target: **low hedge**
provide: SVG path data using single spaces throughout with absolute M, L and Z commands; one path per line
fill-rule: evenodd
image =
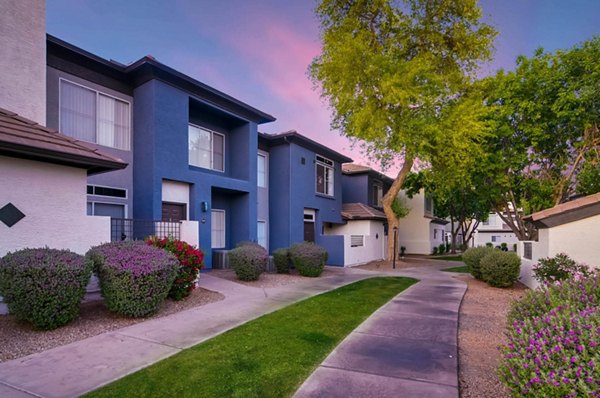
M 49 330 L 57 328 L 70 322 L 79 315 L 79 306 L 85 294 L 87 285 L 90 279 L 93 265 L 81 255 L 69 251 L 45 248 L 25 249 L 7 254 L 0 259 L 0 293 L 7 305 L 10 313 L 15 315 L 18 319 L 30 322 L 37 328 Z
M 328 252 L 323 248 L 311 242 L 304 242 L 302 243 L 295 244 L 290 247 L 289 252 L 290 258 L 294 266 L 298 271 L 300 275 L 310 277 L 319 277 L 323 271 L 325 263 L 328 257 Z
M 462 258 L 464 263 L 468 266 L 473 277 L 480 280 L 483 280 L 480 264 L 482 258 L 488 254 L 493 252 L 495 249 L 492 247 L 485 246 L 485 247 L 479 246 L 481 247 L 470 248 L 464 252 Z
M 234 249 L 229 251 L 228 257 L 230 266 L 235 272 L 239 279 L 245 281 L 251 281 L 258 280 L 261 274 L 266 268 L 268 260 L 268 254 L 265 248 L 255 243 L 244 242 Z
M 289 250 L 285 248 L 281 248 L 273 251 L 273 259 L 277 273 L 284 273 L 286 274 L 290 272 L 290 261 Z
M 481 259 L 480 263 L 482 279 L 490 285 L 494 287 L 511 287 L 517 280 L 520 274 L 521 259 L 515 252 L 506 252 L 499 250 L 494 250 L 487 254 Z
M 179 269 L 179 262 L 173 254 L 140 241 L 125 241 L 104 244 L 93 248 L 85 255 L 94 262 L 94 269 L 98 276 L 102 295 L 109 310 L 113 312 L 132 317 L 140 317 L 149 315 L 157 311 L 167 296 Z

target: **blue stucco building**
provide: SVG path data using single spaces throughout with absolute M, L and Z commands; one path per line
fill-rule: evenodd
M 147 56 L 132 64 L 126 65 L 103 59 L 52 36 L 47 37 L 47 125 L 121 158 L 129 164 L 126 169 L 88 178 L 88 213 L 119 218 L 154 220 L 197 220 L 199 244 L 206 254 L 205 262 L 210 269 L 212 249 L 229 249 L 242 241 L 257 241 L 257 171 L 258 125 L 273 121 L 274 117 L 191 78 Z
M 343 237 L 324 234 L 326 224 L 344 224 L 341 216 L 342 198 L 342 163 L 351 162 L 351 159 L 291 130 L 290 132 L 274 135 L 259 134 L 259 148 L 262 153 L 268 154 L 268 194 L 269 234 L 268 245 L 271 250 L 283 248 L 302 241 L 311 241 L 326 248 L 329 254 L 328 264 L 343 266 Z M 264 200 L 259 203 L 259 208 L 264 208 L 265 204 Z

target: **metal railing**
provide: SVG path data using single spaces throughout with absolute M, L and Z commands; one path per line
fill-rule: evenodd
M 136 240 L 143 240 L 149 236 L 156 236 L 162 238 L 170 237 L 179 240 L 181 236 L 181 222 L 164 221 L 154 220 L 126 219 L 122 218 L 111 218 L 111 241 Z

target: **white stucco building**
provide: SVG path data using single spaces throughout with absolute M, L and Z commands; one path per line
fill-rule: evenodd
M 559 253 L 564 253 L 579 263 L 584 263 L 595 268 L 600 268 L 600 193 L 598 193 L 561 204 L 552 208 L 531 215 L 525 219 L 531 222 L 538 228 L 538 241 L 532 241 L 520 242 L 518 251 L 522 259 L 521 276 L 521 281 L 531 287 L 537 286 L 537 282 L 533 279 L 531 269 L 542 258 L 552 257 Z
M 446 242 L 446 237 L 445 226 L 449 221 L 434 216 L 434 207 L 432 199 L 426 196 L 423 189 L 419 193 L 410 198 L 402 191 L 397 195 L 410 210 L 408 215 L 399 221 L 398 236 L 399 246 L 405 246 L 407 254 L 431 254 L 434 248 Z
M 494 247 L 503 245 L 501 243 L 506 243 L 508 250 L 513 251 L 515 246 L 518 242 L 517 238 L 510 228 L 501 218 L 497 213 L 490 213 L 488 219 L 488 220 L 480 222 L 476 230 L 473 235 L 473 247 L 484 246 L 488 243 L 491 243 Z

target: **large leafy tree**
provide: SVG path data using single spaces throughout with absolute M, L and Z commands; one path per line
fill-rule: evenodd
M 487 179 L 484 186 L 492 204 L 505 223 L 510 226 L 520 240 L 536 239 L 537 230 L 523 220 L 525 215 L 562 203 L 575 193 L 578 186 L 581 193 L 590 194 L 600 189 L 598 178 L 598 150 L 600 143 L 600 38 L 595 38 L 569 50 L 546 53 L 540 48 L 532 58 L 518 57 L 516 71 L 508 73 L 500 71 L 496 76 L 485 79 L 481 82 L 485 92 L 490 118 L 495 124 L 496 133 L 488 138 L 485 164 Z
M 322 53 L 313 60 L 309 70 L 310 76 L 320 88 L 332 111 L 332 128 L 361 143 L 365 153 L 385 166 L 391 162 L 400 161 L 401 167 L 395 180 L 382 201 L 390 229 L 399 223 L 391 207 L 416 158 L 432 161 L 436 156 L 451 154 L 460 164 L 460 151 L 471 146 L 483 129 L 481 119 L 480 102 L 464 95 L 479 61 L 489 59 L 491 43 L 496 31 L 480 21 L 481 13 L 476 0 L 322 0 L 315 10 L 321 26 Z M 393 234 L 389 234 L 388 259 L 392 256 Z

